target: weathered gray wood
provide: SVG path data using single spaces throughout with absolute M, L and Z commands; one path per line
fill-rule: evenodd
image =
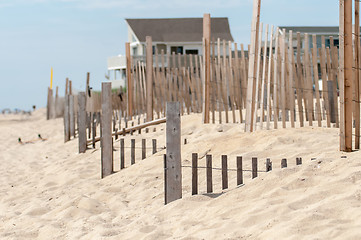
M 193 153 L 192 156 L 192 195 L 194 195 L 198 194 L 198 155 L 197 153 Z
M 258 175 L 258 159 L 254 157 L 252 159 L 252 179 L 257 177 Z
M 130 43 L 128 42 L 125 43 L 126 55 L 126 68 L 127 86 L 127 113 L 130 118 L 133 114 L 133 88 L 131 74 L 131 62 L 130 47 Z
M 239 156 L 235 159 L 237 159 L 237 185 L 239 185 L 243 184 L 243 169 L 242 158 L 243 157 Z
M 69 114 L 69 95 L 66 95 L 65 97 L 64 114 L 64 142 L 66 142 L 70 140 L 70 131 Z
M 131 139 L 131 165 L 135 164 L 135 139 Z
M 282 159 L 281 164 L 281 168 L 287 168 L 287 159 Z
M 125 146 L 124 142 L 124 138 L 120 139 L 120 169 L 123 169 L 125 166 L 125 157 L 124 159 L 125 155 L 124 146 Z
M 78 122 L 79 120 L 78 127 L 79 128 L 78 131 L 79 153 L 83 153 L 86 151 L 87 145 L 86 126 L 86 96 L 85 92 L 80 92 L 78 96 Z
M 112 135 L 112 109 L 111 86 L 111 82 L 106 82 L 102 84 L 102 93 L 101 95 L 102 101 L 101 130 L 101 179 L 113 173 L 113 158 Z
M 302 158 L 296 158 L 296 165 L 301 165 L 302 163 Z
M 152 139 L 153 153 L 154 155 L 157 151 L 157 139 Z
M 332 80 L 328 80 L 327 83 L 328 96 L 329 104 L 330 113 L 331 123 L 336 123 L 336 116 L 335 111 L 336 111 L 334 103 L 333 86 L 333 82 Z
M 212 155 L 206 155 L 206 175 L 207 189 L 207 193 L 211 193 L 213 192 L 213 188 L 212 173 Z
M 167 185 L 166 191 L 167 199 L 167 203 L 171 202 L 178 199 L 182 198 L 182 184 L 181 161 L 181 130 L 180 107 L 180 102 L 168 102 L 166 105 L 166 117 L 167 121 L 166 126 L 166 140 L 167 158 L 166 156 Z
M 228 187 L 228 172 L 227 167 L 228 169 L 227 155 L 223 155 L 221 156 L 222 162 L 222 190 L 227 189 Z
M 142 139 L 142 160 L 146 158 L 146 139 Z
M 165 154 L 163 155 L 163 159 L 164 175 L 164 204 L 165 206 L 168 202 L 167 196 L 168 194 L 167 195 L 168 190 L 166 189 L 168 189 L 168 185 L 167 170 L 167 154 Z
M 266 172 L 272 171 L 272 163 L 270 159 L 268 157 L 266 160 Z
M 147 121 L 152 121 L 153 119 L 153 66 L 152 37 L 148 36 L 146 36 L 146 85 L 147 83 L 146 92 L 147 100 L 146 98 L 147 104 Z
M 71 137 L 75 137 L 75 122 L 74 105 L 74 95 L 70 95 L 69 98 L 69 113 L 70 129 L 70 135 Z

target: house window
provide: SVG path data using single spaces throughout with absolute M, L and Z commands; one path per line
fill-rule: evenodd
M 174 51 L 175 54 L 181 53 L 179 54 L 183 54 L 183 46 L 172 46 L 171 49 L 171 53 L 172 55 Z
M 188 49 L 184 51 L 186 52 L 184 53 L 189 54 L 198 55 L 198 50 L 196 49 Z
M 133 47 L 132 49 L 133 51 L 133 55 L 137 55 L 137 47 Z

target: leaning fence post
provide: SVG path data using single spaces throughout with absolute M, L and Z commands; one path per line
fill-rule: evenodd
M 101 126 L 101 179 L 113 173 L 113 157 L 112 134 L 112 109 L 111 86 L 111 82 L 106 82 L 102 84 L 102 88 L 101 101 L 102 105 Z
M 95 142 L 97 122 L 96 121 L 96 113 L 93 113 L 92 129 L 92 147 L 95 148 Z M 86 132 L 86 129 L 85 130 Z
M 166 150 L 166 187 L 165 191 L 166 199 L 165 205 L 175 200 L 182 198 L 182 184 L 181 161 L 181 132 L 180 125 L 181 121 L 180 116 L 180 102 L 168 102 L 166 105 Z
M 193 153 L 192 156 L 192 195 L 194 195 L 198 194 L 198 155 L 197 153 Z
M 227 161 L 227 155 L 223 155 L 221 156 L 222 162 L 222 190 L 227 189 L 228 187 L 228 177 L 227 164 L 228 166 Z
M 243 157 L 239 156 L 237 158 L 237 185 L 239 185 L 243 184 L 243 175 L 242 158 Z
M 257 177 L 258 175 L 258 161 L 256 157 L 253 157 L 252 160 L 252 179 Z
M 86 151 L 87 145 L 86 126 L 86 97 L 85 92 L 80 92 L 78 98 L 78 135 L 79 153 L 83 153 Z

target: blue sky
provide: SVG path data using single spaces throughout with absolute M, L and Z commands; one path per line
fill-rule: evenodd
M 72 79 L 74 89 L 85 89 L 86 72 L 91 72 L 90 82 L 94 89 L 100 89 L 101 83 L 105 78 L 107 57 L 124 53 L 124 44 L 127 40 L 127 28 L 124 18 L 156 18 L 187 17 L 202 17 L 204 13 L 209 13 L 214 17 L 229 17 L 231 32 L 236 42 L 247 45 L 250 40 L 250 31 L 252 8 L 252 0 L 186 0 L 180 1 L 162 0 L 37 0 L 0 0 L 0 109 L 7 108 L 17 108 L 28 110 L 34 104 L 40 107 L 46 106 L 46 94 L 50 81 L 50 68 L 54 67 L 54 79 L 53 86 L 59 86 L 60 95 L 64 95 L 65 77 Z M 261 21 L 265 23 L 276 25 L 324 25 L 329 26 L 338 25 L 339 0 L 262 0 Z

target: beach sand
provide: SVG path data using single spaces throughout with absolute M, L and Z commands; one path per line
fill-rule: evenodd
M 115 174 L 100 180 L 100 150 L 98 142 L 95 149 L 90 149 L 84 154 L 78 154 L 78 139 L 64 143 L 63 128 L 63 119 L 45 121 L 45 109 L 39 109 L 30 116 L 0 115 L 0 239 L 282 239 L 361 239 L 361 152 L 345 153 L 339 152 L 339 130 L 334 128 L 307 127 L 293 129 L 263 130 L 246 134 L 240 124 L 201 124 L 201 114 L 182 116 L 182 144 L 185 137 L 188 143 L 182 146 L 183 184 L 183 198 L 164 206 L 164 188 L 163 149 L 153 156 L 148 148 L 146 160 L 140 160 L 141 151 L 137 149 L 136 165 L 130 166 L 130 150 L 126 148 L 126 168 L 119 172 L 119 140 L 114 143 Z M 205 166 L 205 154 L 213 154 L 213 167 L 220 167 L 222 153 L 228 155 L 229 168 L 234 169 L 236 165 L 236 156 L 242 156 L 245 170 L 251 169 L 251 157 L 258 157 L 259 170 L 264 170 L 266 157 L 273 161 L 273 171 L 266 173 L 261 171 L 256 179 L 251 179 L 251 172 L 244 172 L 244 185 L 237 187 L 235 171 L 229 171 L 229 190 L 221 190 L 221 171 L 213 170 L 214 194 L 206 194 L 205 169 L 199 169 L 199 195 L 191 196 L 191 161 L 192 153 L 199 153 L 199 166 Z M 157 139 L 159 149 L 165 145 L 165 124 L 156 126 L 156 132 L 144 133 L 125 137 L 126 147 L 130 146 L 130 139 L 135 137 L 137 147 L 141 147 L 141 139 L 146 138 L 149 149 L 153 138 Z M 281 158 L 288 158 L 288 168 L 280 169 Z M 295 157 L 302 157 L 303 165 L 296 166 Z M 34 142 L 22 145 L 18 143 L 19 136 L 23 142 L 32 140 Z M 48 140 L 42 141 L 36 138 L 39 134 Z

